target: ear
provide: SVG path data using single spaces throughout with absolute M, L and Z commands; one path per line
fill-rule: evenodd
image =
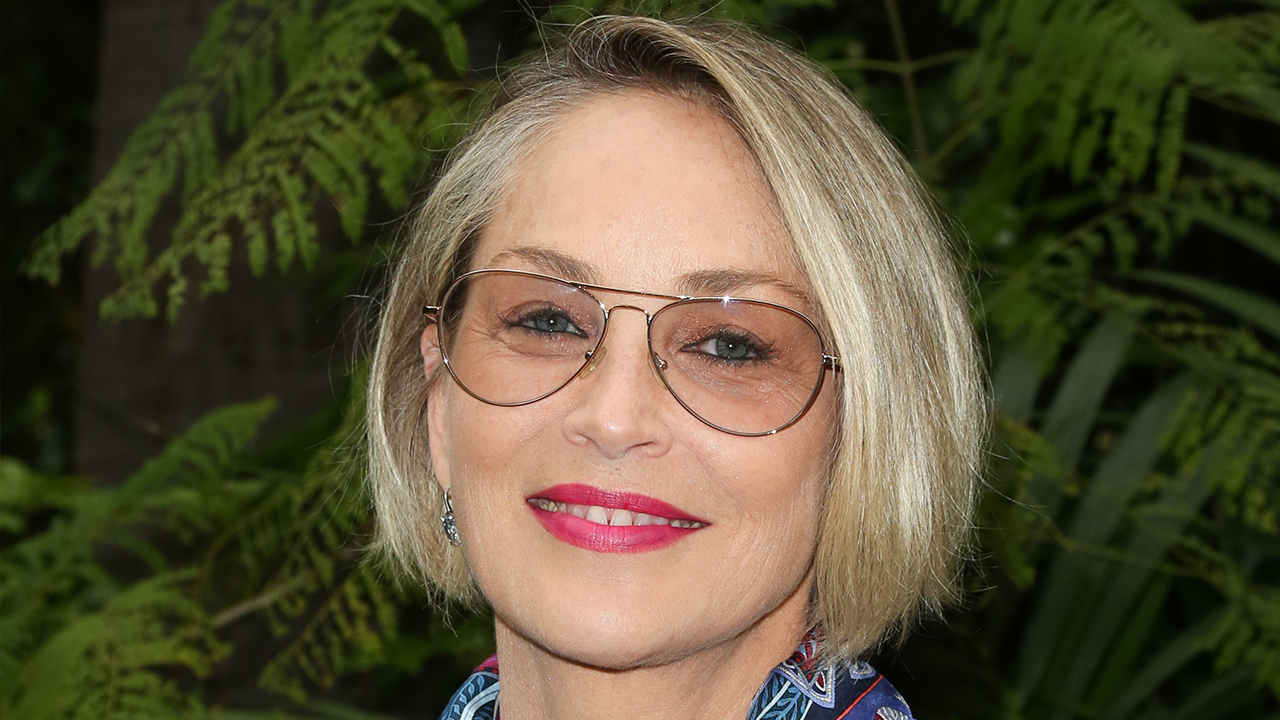
M 432 323 L 423 330 L 420 340 L 420 349 L 423 361 L 423 372 L 428 384 L 426 417 L 428 428 L 428 446 L 434 476 L 441 487 L 447 490 L 450 485 L 445 436 L 445 425 L 448 379 L 442 376 L 448 372 L 442 366 L 442 357 L 436 325 Z

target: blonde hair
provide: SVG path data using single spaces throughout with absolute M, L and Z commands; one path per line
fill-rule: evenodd
M 963 291 L 938 217 L 910 167 L 876 123 L 839 84 L 805 58 L 741 27 L 720 25 L 682 26 L 642 17 L 598 17 L 571 29 L 559 50 L 511 72 L 483 119 L 453 152 L 436 187 L 415 217 L 383 311 L 369 393 L 370 480 L 378 521 L 378 544 L 408 576 L 456 601 L 474 602 L 479 596 L 460 554 L 448 545 L 439 527 L 444 495 L 432 475 L 424 413 L 428 389 L 419 349 L 423 305 L 435 302 L 457 274 L 467 269 L 474 240 L 499 206 L 513 167 L 569 108 L 596 94 L 643 90 L 688 98 L 715 110 L 734 126 L 764 173 L 820 310 L 819 323 L 843 362 L 839 380 L 841 417 L 819 531 L 811 617 L 824 631 L 829 658 L 848 661 L 912 624 L 922 609 L 936 610 L 955 595 L 957 573 L 970 533 L 987 414 L 985 385 Z

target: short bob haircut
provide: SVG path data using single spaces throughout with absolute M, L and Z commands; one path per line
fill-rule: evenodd
M 439 530 L 444 496 L 431 471 L 425 417 L 429 384 L 448 377 L 424 378 L 419 340 L 425 326 L 421 307 L 436 303 L 453 278 L 468 270 L 475 241 L 502 202 L 513 169 L 567 110 L 604 93 L 651 92 L 688 100 L 714 110 L 736 129 L 762 170 L 818 305 L 817 323 L 843 363 L 838 377 L 840 413 L 815 554 L 816 580 L 810 605 L 811 619 L 824 633 L 828 658 L 849 661 L 909 627 L 922 610 L 936 611 L 956 594 L 957 576 L 969 539 L 987 417 L 986 388 L 965 297 L 939 218 L 908 164 L 877 124 L 835 80 L 802 56 L 739 26 L 679 25 L 641 17 L 597 17 L 570 30 L 557 49 L 509 72 L 484 116 L 451 154 L 442 175 L 413 221 L 383 309 L 369 393 L 370 482 L 378 523 L 378 545 L 410 579 L 454 601 L 473 603 L 480 595 L 461 557 Z

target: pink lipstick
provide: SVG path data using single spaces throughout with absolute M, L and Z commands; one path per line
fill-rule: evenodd
M 526 498 L 529 507 L 546 530 L 558 539 L 575 546 L 600 552 L 629 553 L 650 551 L 665 547 L 711 524 L 661 500 L 632 493 L 611 491 L 580 484 L 561 484 L 540 491 Z

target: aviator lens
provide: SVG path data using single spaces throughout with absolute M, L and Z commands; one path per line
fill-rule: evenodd
M 441 341 L 451 371 L 466 390 L 480 399 L 497 405 L 517 405 L 535 401 L 559 389 L 577 373 L 599 341 L 605 322 L 605 310 L 591 295 L 575 286 L 552 278 L 516 273 L 483 272 L 466 275 L 451 290 L 442 306 Z
M 666 363 L 662 375 L 673 394 L 696 416 L 716 427 L 743 434 L 764 434 L 791 423 L 807 408 L 816 391 L 823 371 L 821 342 L 815 328 L 802 316 L 778 305 L 738 299 L 698 299 L 669 304 L 653 317 L 650 334 L 652 348 Z

